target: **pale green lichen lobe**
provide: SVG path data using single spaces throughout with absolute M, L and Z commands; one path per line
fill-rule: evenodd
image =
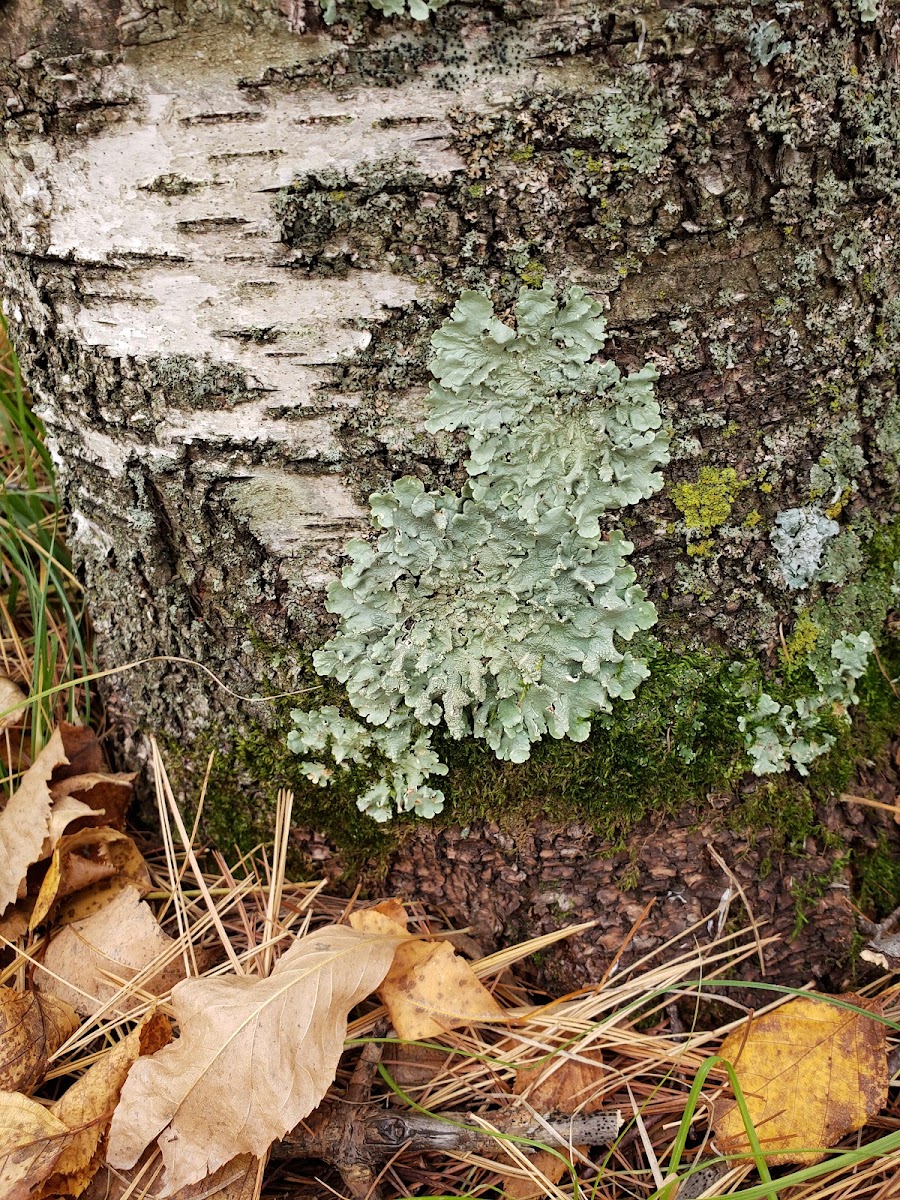
M 565 512 L 583 537 L 597 536 L 601 514 L 648 498 L 664 486 L 658 468 L 669 462 L 668 439 L 652 386 L 659 373 L 649 364 L 624 379 L 613 361 L 591 361 L 604 345 L 606 327 L 598 305 L 580 288 L 570 288 L 559 307 L 549 282 L 539 290 L 523 290 L 515 307 L 516 330 L 497 319 L 489 299 L 477 292 L 464 292 L 449 320 L 432 338 L 435 354 L 427 426 L 430 431 L 465 429 L 470 433 L 468 469 L 473 497 L 495 506 L 515 504 L 520 518 L 542 530 L 554 526 Z
M 356 540 L 347 547 L 352 562 L 329 588 L 327 607 L 341 618 L 337 633 L 314 657 L 315 670 L 344 684 L 352 707 L 376 730 L 367 744 L 364 726 L 298 712 L 290 747 L 299 753 L 328 748 L 338 764 L 375 748 L 396 767 L 358 800 L 360 807 L 383 820 L 391 808 L 436 811 L 442 797 L 431 791 L 420 801 L 428 729 L 442 723 L 452 738 L 484 738 L 499 759 L 522 763 L 543 735 L 582 741 L 589 735 L 592 715 L 610 710 L 613 698 L 632 699 L 649 668 L 622 646 L 655 623 L 657 617 L 626 560 L 634 548 L 619 530 L 602 536 L 598 516 L 650 495 L 663 485 L 656 468 L 668 459 L 667 437 L 651 385 L 656 373 L 649 367 L 623 380 L 613 363 L 594 361 L 605 333 L 598 303 L 571 287 L 558 303 L 549 284 L 539 290 L 523 289 L 515 306 L 516 328 L 499 321 L 487 296 L 466 292 L 435 337 L 428 424 L 431 431 L 464 428 L 470 432 L 469 480 L 460 494 L 428 492 L 419 480 L 405 477 L 369 499 L 374 523 L 382 532 L 375 544 Z M 401 759 L 410 745 L 420 747 L 407 788 Z M 318 783 L 328 783 L 328 768 L 310 761 L 306 773 Z M 397 743 L 381 745 L 379 728 Z

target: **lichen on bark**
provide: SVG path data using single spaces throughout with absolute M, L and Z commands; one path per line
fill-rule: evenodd
M 795 686 L 779 651 L 810 623 L 820 627 L 819 648 L 866 630 L 887 659 L 892 646 L 866 594 L 866 573 L 897 512 L 899 305 L 896 295 L 900 129 L 897 66 L 885 49 L 898 4 L 833 3 L 676 6 L 646 0 L 639 12 L 537 4 L 449 5 L 419 24 L 347 3 L 327 31 L 314 4 L 158 2 L 29 5 L 19 0 L 0 15 L 0 42 L 15 51 L 0 73 L 6 110 L 0 179 L 4 303 L 56 452 L 98 629 L 101 666 L 165 651 L 200 660 L 241 693 L 314 687 L 307 656 L 334 631 L 321 598 L 348 538 L 366 532 L 368 496 L 411 474 L 431 493 L 462 488 L 468 447 L 462 434 L 424 428 L 429 339 L 466 288 L 485 294 L 503 319 L 523 283 L 578 284 L 605 305 L 612 357 L 626 374 L 652 363 L 672 449 L 668 488 L 641 501 L 621 526 L 635 549 L 630 559 L 660 616 L 648 662 L 681 662 L 696 654 L 752 671 L 772 695 Z M 223 723 L 237 736 L 268 708 L 242 706 L 183 665 L 116 680 L 117 705 L 134 726 L 145 721 L 188 742 Z M 839 526 L 808 589 L 787 589 L 770 541 L 779 513 L 813 506 Z M 695 703 L 673 683 L 669 702 L 676 746 L 700 760 L 717 741 L 714 703 Z M 616 705 L 608 726 L 565 760 L 569 773 L 599 767 L 633 714 Z M 724 668 L 712 675 L 730 725 L 725 775 L 741 760 L 740 699 Z M 472 790 L 501 804 L 505 767 L 494 790 L 482 763 Z M 653 716 L 654 753 L 670 752 L 669 724 Z M 692 487 L 723 481 L 695 506 Z M 618 524 L 606 512 L 597 517 L 604 535 Z M 462 812 L 465 789 L 447 784 Z

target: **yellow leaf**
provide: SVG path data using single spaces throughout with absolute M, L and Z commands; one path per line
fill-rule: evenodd
M 478 1021 L 495 1021 L 504 1015 L 503 1010 L 477 978 L 468 963 L 457 954 L 449 942 L 435 942 L 407 938 L 398 947 L 391 967 L 378 993 L 388 1011 L 397 1037 L 406 1040 L 426 1040 L 447 1031 Z M 403 936 L 407 929 L 407 918 L 402 904 L 396 900 L 390 900 L 371 908 L 352 913 L 349 919 L 354 928 L 371 932 L 383 932 Z
M 726 1036 L 719 1054 L 733 1064 L 759 1140 L 770 1165 L 820 1162 L 826 1153 L 801 1153 L 802 1148 L 834 1146 L 843 1136 L 862 1127 L 886 1103 L 888 1078 L 885 1026 L 871 1017 L 812 998 L 799 997 Z M 722 1153 L 743 1152 L 750 1148 L 735 1100 L 723 1100 L 716 1105 L 717 1146 Z M 873 1008 L 869 1000 L 849 993 L 838 998 L 863 1008 Z
M 72 896 L 65 913 L 56 913 L 54 919 L 60 923 L 83 919 L 107 905 L 116 893 L 131 885 L 143 896 L 150 887 L 150 877 L 146 864 L 132 839 L 119 831 L 106 827 L 97 828 L 92 826 L 73 834 L 64 835 L 55 849 L 37 897 L 30 921 L 30 928 L 34 929 L 45 919 L 56 902 Z
M 158 1195 L 169 1196 L 219 1168 L 239 1152 L 259 1156 L 317 1106 L 334 1079 L 344 1043 L 349 1010 L 378 986 L 391 962 L 399 938 L 364 934 L 343 926 L 330 926 L 296 940 L 279 960 L 268 978 L 225 976 L 184 980 L 173 989 L 172 1004 L 182 1035 L 170 1046 L 134 1064 L 112 1121 L 107 1159 L 114 1168 L 130 1168 L 156 1137 L 167 1169 Z
M 42 1080 L 49 1057 L 81 1023 L 70 1006 L 50 996 L 42 996 L 34 992 L 22 993 L 4 986 L 0 990 L 0 1091 L 30 1093 Z
M 61 734 L 57 730 L 26 772 L 22 775 L 19 786 L 0 814 L 0 914 L 17 899 L 28 868 L 42 856 L 49 828 L 52 800 L 48 784 L 55 768 L 66 761 Z
M 19 1093 L 0 1092 L 0 1195 L 5 1200 L 27 1200 L 50 1174 L 63 1151 L 70 1133 L 66 1125 L 53 1114 L 35 1101 Z
M 407 1040 L 426 1040 L 439 1034 L 477 1021 L 495 1021 L 503 1018 L 505 1012 L 475 975 L 468 963 L 456 953 L 449 942 L 428 942 L 417 940 L 399 946 L 392 966 L 379 993 L 389 1013 L 398 1037 Z
M 63 999 L 82 1015 L 91 1016 L 118 991 L 120 985 L 109 980 L 110 975 L 117 979 L 128 980 L 170 952 L 173 942 L 161 929 L 149 906 L 141 900 L 136 888 L 126 887 L 106 905 L 88 917 L 65 926 L 52 938 L 45 952 L 42 965 L 35 969 L 35 983 L 40 990 Z M 159 996 L 185 975 L 179 955 L 139 984 L 141 990 Z M 118 1007 L 125 1011 L 131 1006 L 127 999 Z
M 406 937 L 408 932 L 408 918 L 403 904 L 398 899 L 390 899 L 367 909 L 358 910 L 351 913 L 348 919 L 351 927 L 357 930 L 394 936 Z
M 158 1013 L 150 1013 L 134 1030 L 97 1060 L 81 1078 L 76 1081 L 49 1110 L 73 1132 L 54 1166 L 53 1173 L 43 1186 L 42 1194 L 46 1196 L 66 1195 L 77 1196 L 83 1192 L 99 1166 L 101 1146 L 123 1085 L 132 1065 L 140 1056 L 155 1053 L 171 1040 L 171 1027 L 167 1017 Z

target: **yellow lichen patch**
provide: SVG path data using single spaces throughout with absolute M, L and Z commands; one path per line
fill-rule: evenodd
M 782 663 L 789 672 L 798 666 L 806 663 L 809 655 L 815 647 L 819 637 L 820 631 L 813 621 L 808 611 L 804 610 L 798 615 L 791 632 L 785 640 L 779 653 Z
M 728 520 L 736 497 L 747 484 L 738 478 L 734 467 L 718 468 L 706 466 L 701 469 L 695 482 L 682 482 L 671 489 L 672 501 L 682 513 L 686 528 L 708 533 Z

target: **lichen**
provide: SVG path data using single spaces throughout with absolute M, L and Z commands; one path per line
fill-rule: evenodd
M 791 42 L 781 39 L 782 29 L 776 20 L 753 21 L 750 27 L 748 37 L 748 49 L 752 62 L 767 67 L 777 56 L 791 52 Z
M 431 748 L 429 732 L 407 720 L 389 720 L 386 724 L 374 728 L 342 716 L 335 706 L 324 706 L 311 712 L 295 709 L 290 714 L 296 728 L 288 733 L 288 748 L 298 754 L 322 751 L 329 753 L 338 770 L 347 770 L 350 764 L 369 765 L 374 752 L 384 761 L 380 779 L 358 797 L 358 807 L 379 822 L 387 821 L 395 812 L 413 812 L 422 817 L 433 817 L 443 809 L 443 794 L 424 783 L 427 777 L 447 774 L 447 768 Z M 332 782 L 334 769 L 319 761 L 305 761 L 300 765 L 307 778 L 316 785 L 325 787 Z
M 317 672 L 345 684 L 350 704 L 368 723 L 396 740 L 396 751 L 374 733 L 372 744 L 395 765 L 391 783 L 359 796 L 358 804 L 383 820 L 392 797 L 402 810 L 419 806 L 429 730 L 442 722 L 451 739 L 483 738 L 499 759 L 522 763 L 545 734 L 581 742 L 589 735 L 591 716 L 611 710 L 613 698 L 630 699 L 649 671 L 644 660 L 620 648 L 657 619 L 625 558 L 634 550 L 618 529 L 603 537 L 598 516 L 648 496 L 663 485 L 656 469 L 668 456 L 648 368 L 623 380 L 613 363 L 593 361 L 604 340 L 599 305 L 571 287 L 557 304 L 550 284 L 537 291 L 523 289 L 515 306 L 516 328 L 499 321 L 487 296 L 468 291 L 435 335 L 428 426 L 434 430 L 466 429 L 469 433 L 468 481 L 460 494 L 428 492 L 418 479 L 404 478 L 370 499 L 373 522 L 382 532 L 375 545 L 357 540 L 346 548 L 352 562 L 328 590 L 328 609 L 341 617 L 337 633 L 313 658 Z M 342 760 L 360 750 L 365 735 L 331 712 L 322 718 L 298 714 L 291 747 L 299 753 L 335 747 Z M 416 746 L 416 777 L 404 784 L 402 756 Z M 441 794 L 428 791 L 425 806 L 436 810 Z M 329 782 L 325 767 L 314 766 L 317 782 Z
M 778 566 L 788 586 L 793 589 L 806 588 L 817 577 L 828 540 L 837 536 L 840 531 L 839 525 L 825 516 L 815 507 L 785 509 L 777 515 L 774 528 L 771 534 L 771 541 L 778 557 Z
M 417 21 L 426 21 L 432 13 L 445 6 L 450 0 L 366 0 L 370 6 L 386 17 L 407 15 Z M 334 24 L 338 19 L 338 0 L 320 0 L 324 22 L 328 25 Z
M 831 749 L 837 738 L 827 727 L 829 720 L 849 724 L 849 708 L 860 701 L 855 686 L 867 669 L 869 658 L 876 646 L 869 632 L 863 631 L 857 634 L 846 634 L 832 642 L 828 664 L 819 664 L 811 654 L 807 660 L 818 685 L 817 689 L 788 703 L 781 703 L 764 690 L 748 706 L 747 714 L 739 719 L 739 728 L 745 735 L 745 742 L 754 774 L 763 775 L 783 772 L 791 765 L 802 775 L 808 775 L 811 763 Z
M 731 467 L 719 468 L 704 465 L 695 481 L 679 483 L 671 489 L 671 500 L 683 515 L 685 527 L 689 530 L 696 530 L 707 535 L 715 528 L 723 525 L 728 521 L 735 500 L 746 483 L 738 479 L 735 469 Z
M 581 536 L 592 538 L 598 534 L 600 515 L 650 497 L 664 485 L 658 468 L 669 461 L 668 438 L 654 394 L 655 369 L 647 365 L 624 379 L 613 361 L 591 361 L 603 345 L 606 329 L 597 304 L 578 288 L 571 289 L 559 308 L 549 282 L 539 291 L 523 290 L 515 307 L 516 332 L 496 318 L 488 297 L 466 292 L 450 318 L 431 340 L 436 353 L 426 426 L 430 431 L 465 429 L 470 433 L 468 470 L 472 495 L 492 508 L 512 505 L 521 519 L 541 531 L 558 524 L 564 511 Z

